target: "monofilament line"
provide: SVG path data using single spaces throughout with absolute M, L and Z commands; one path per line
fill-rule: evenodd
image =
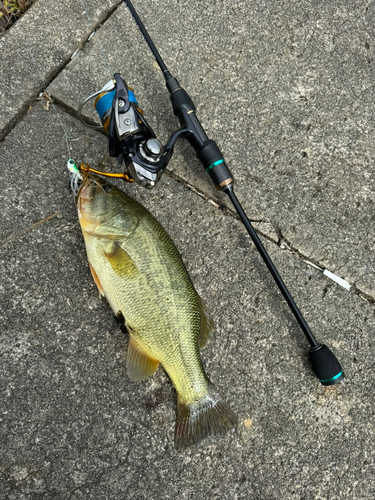
M 92 21 L 88 13 L 83 0 L 79 0 L 82 6 L 84 14 L 85 14 L 87 18 L 90 25 L 91 25 L 92 33 L 94 34 L 99 46 L 101 53 L 102 56 L 109 71 L 111 79 L 112 79 L 114 74 L 111 68 L 108 60 L 106 56 L 98 35 L 95 29 Z M 91 37 L 93 35 L 90 35 L 90 39 Z
M 39 68 L 35 59 L 27 44 L 25 42 L 24 45 L 26 49 L 29 54 L 34 66 L 36 71 L 39 76 L 40 82 L 41 83 L 43 88 L 47 95 L 48 95 L 44 79 Z M 65 129 L 55 106 L 52 100 L 51 99 L 51 104 L 56 114 L 58 120 L 63 131 L 65 140 L 67 145 L 68 153 L 68 158 L 70 158 L 71 154 L 69 145 L 70 139 Z M 14 20 L 15 18 L 15 24 L 18 20 L 14 14 L 13 13 Z
M 70 144 L 70 139 L 63 124 L 55 105 L 51 99 L 51 104 L 54 110 L 56 115 L 64 134 L 64 137 L 66 141 L 68 152 L 68 157 L 69 159 L 71 155 L 70 148 L 69 142 Z M 45 83 L 38 66 L 34 57 L 32 53 L 29 48 L 25 45 L 26 49 L 28 52 L 32 60 L 36 70 L 38 74 L 44 90 L 48 96 Z

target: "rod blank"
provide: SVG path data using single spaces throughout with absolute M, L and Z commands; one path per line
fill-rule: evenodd
M 247 217 L 233 190 L 232 185 L 224 190 L 231 200 L 236 210 L 247 230 L 261 256 L 279 288 L 300 326 L 307 339 L 312 347 L 316 347 L 319 345 L 313 335 L 301 313 L 282 279 L 268 254 L 262 244 L 258 236 Z
M 130 0 L 124 0 L 141 32 L 149 46 L 160 68 L 164 75 L 166 80 L 171 77 L 171 75 L 166 66 L 158 51 L 155 46 L 151 38 L 142 22 L 134 8 Z

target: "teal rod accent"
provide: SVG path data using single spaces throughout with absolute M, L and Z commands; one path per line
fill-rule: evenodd
M 329 379 L 321 380 L 320 379 L 318 380 L 322 383 L 326 383 L 332 381 L 333 381 L 341 376 L 343 372 L 341 371 L 340 373 L 333 377 Z
M 207 173 L 211 168 L 212 168 L 217 165 L 221 163 L 223 163 L 226 161 L 223 159 L 221 159 L 217 161 L 210 165 L 206 170 Z

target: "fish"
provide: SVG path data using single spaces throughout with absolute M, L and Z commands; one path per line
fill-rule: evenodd
M 105 296 L 116 316 L 124 320 L 129 337 L 126 365 L 128 375 L 132 381 L 141 381 L 154 374 L 160 363 L 167 373 L 177 392 L 177 405 L 175 429 L 175 448 L 180 451 L 198 443 L 207 436 L 224 433 L 237 426 L 237 418 L 210 381 L 203 367 L 199 350 L 204 347 L 210 335 L 216 329 L 205 305 L 195 289 L 180 255 L 170 236 L 153 215 L 142 205 L 117 187 L 96 175 L 89 174 L 82 180 L 76 199 L 78 216 L 85 243 L 88 261 L 92 276 L 101 296 Z

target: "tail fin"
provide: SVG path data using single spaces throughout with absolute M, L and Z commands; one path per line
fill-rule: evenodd
M 183 404 L 178 397 L 177 406 L 177 411 L 175 433 L 175 443 L 176 449 L 180 451 L 194 444 L 198 444 L 204 438 L 211 435 L 223 434 L 237 425 L 237 418 L 227 405 L 223 400 L 213 384 L 209 383 L 208 394 L 200 400 L 190 404 Z

